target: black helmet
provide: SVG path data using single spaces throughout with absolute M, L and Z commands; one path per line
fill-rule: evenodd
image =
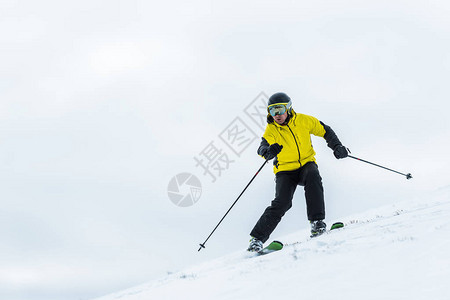
M 268 106 L 272 105 L 273 104 L 283 103 L 284 104 L 291 102 L 291 101 L 290 97 L 286 94 L 281 92 L 277 93 L 276 93 L 271 96 L 268 101 Z

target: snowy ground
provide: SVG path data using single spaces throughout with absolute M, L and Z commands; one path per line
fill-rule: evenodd
M 350 216 L 342 220 L 346 227 L 311 240 L 307 231 L 300 231 L 288 236 L 275 238 L 285 242 L 285 248 L 281 251 L 264 256 L 256 257 L 244 251 L 235 253 L 137 287 L 99 298 L 99 300 L 197 299 L 218 299 L 222 300 L 253 299 L 322 299 L 366 300 L 398 299 L 450 299 L 448 285 L 450 281 L 450 195 L 448 187 L 432 199 L 426 199 L 403 202 L 394 206 L 384 207 L 355 216 Z M 328 219 L 329 225 L 334 221 Z

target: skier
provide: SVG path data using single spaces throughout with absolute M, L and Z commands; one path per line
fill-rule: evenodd
M 326 231 L 325 216 L 325 208 L 322 181 L 315 158 L 315 152 L 311 143 L 311 134 L 324 138 L 338 160 L 348 156 L 347 148 L 343 146 L 332 129 L 314 117 L 303 114 L 297 113 L 292 109 L 292 102 L 289 96 L 284 93 L 276 93 L 269 98 L 268 103 L 267 125 L 257 152 L 261 156 L 268 160 L 275 158 L 273 167 L 276 182 L 275 197 L 270 206 L 266 208 L 264 212 L 250 233 L 251 237 L 248 251 L 259 252 L 284 215 L 292 206 L 292 200 L 297 185 L 304 186 L 307 209 L 307 216 L 311 226 L 311 236 L 317 236 Z

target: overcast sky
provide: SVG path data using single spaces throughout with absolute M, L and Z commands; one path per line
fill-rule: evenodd
M 196 250 L 264 161 L 255 154 L 263 131 L 245 112 L 248 106 L 280 90 L 291 96 L 295 111 L 312 115 L 331 126 L 354 155 L 414 175 L 413 180 L 349 159 L 337 161 L 323 139 L 312 137 L 324 183 L 328 222 L 368 209 L 430 193 L 449 184 L 449 149 L 450 5 L 441 1 L 212 1 L 19 1 L 1 0 L 0 10 L 0 298 L 13 300 L 32 299 L 87 299 L 132 286 L 197 263 L 247 247 L 250 230 L 273 197 L 274 182 L 271 166 L 266 166 L 200 254 Z M 195 175 L 202 184 L 201 198 L 191 207 L 178 207 L 170 201 L 167 191 L 170 180 L 183 171 Z M 194 161 L 212 142 L 233 161 L 214 181 Z M 273 238 L 308 226 L 302 188 L 298 187 L 294 206 L 274 233 Z M 222 139 L 237 117 L 255 136 L 238 155 L 226 147 Z

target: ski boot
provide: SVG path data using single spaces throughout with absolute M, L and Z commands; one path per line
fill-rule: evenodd
M 252 237 L 250 241 L 250 244 L 247 250 L 247 251 L 252 252 L 260 252 L 263 248 L 263 242 L 260 240 L 256 238 Z
M 324 220 L 315 220 L 317 221 L 312 221 L 310 222 L 311 226 L 311 237 L 315 237 L 320 235 L 324 233 L 326 230 L 326 224 L 322 221 Z

